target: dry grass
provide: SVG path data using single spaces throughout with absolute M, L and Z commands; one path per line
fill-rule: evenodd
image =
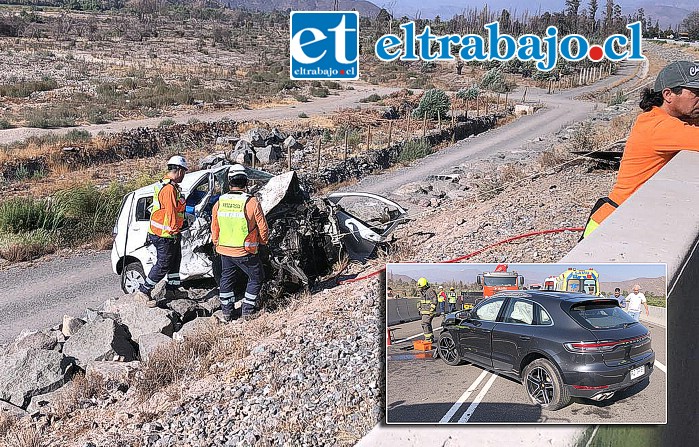
M 141 372 L 136 378 L 134 385 L 140 397 L 144 400 L 151 396 L 156 392 L 172 384 L 177 384 L 188 378 L 203 376 L 213 364 L 223 362 L 242 359 L 248 355 L 249 350 L 246 344 L 246 337 L 229 325 L 216 325 L 209 326 L 179 343 L 174 342 L 160 348 L 150 354 L 147 361 L 142 364 Z
M 552 149 L 542 152 L 539 156 L 537 161 L 541 168 L 541 170 L 547 170 L 551 168 L 555 168 L 562 164 L 571 159 L 570 153 L 566 149 L 561 146 L 554 146 Z
M 24 422 L 13 426 L 6 435 L 4 440 L 0 440 L 0 447 L 44 447 L 41 431 L 33 424 L 28 422 Z
M 0 440 L 7 435 L 10 430 L 15 426 L 18 420 L 17 418 L 8 414 L 3 411 L 0 411 Z
M 74 376 L 71 382 L 61 389 L 57 397 L 53 400 L 48 413 L 60 419 L 67 417 L 81 406 L 84 401 L 96 397 L 103 396 L 107 390 L 107 385 L 101 376 L 91 374 L 87 376 L 81 373 Z

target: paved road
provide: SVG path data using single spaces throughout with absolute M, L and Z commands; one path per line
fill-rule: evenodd
M 405 338 L 421 334 L 419 321 L 400 325 L 394 332 L 394 339 L 399 341 L 387 348 L 387 422 L 452 422 L 473 423 L 496 422 L 519 423 L 657 423 L 665 420 L 667 404 L 667 376 L 665 371 L 667 363 L 666 328 L 652 323 L 644 323 L 651 331 L 653 348 L 656 354 L 656 366 L 648 382 L 636 385 L 606 401 L 600 402 L 576 398 L 569 406 L 557 411 L 543 410 L 529 401 L 521 384 L 516 381 L 469 364 L 452 367 L 447 365 L 440 359 L 416 359 L 409 351 L 401 349 L 411 345 L 411 340 L 400 341 Z M 435 328 L 441 326 L 441 316 L 435 319 Z
M 55 259 L 48 262 L 39 262 L 32 265 L 21 265 L 0 271 L 0 333 L 0 344 L 8 343 L 24 329 L 37 330 L 60 323 L 64 314 L 78 316 L 88 307 L 94 307 L 107 299 L 123 295 L 119 286 L 119 277 L 111 272 L 109 251 L 94 254 Z

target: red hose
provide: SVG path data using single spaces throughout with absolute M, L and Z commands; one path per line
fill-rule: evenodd
M 550 234 L 568 231 L 575 232 L 585 231 L 583 227 L 569 227 L 567 228 L 562 228 L 538 231 L 534 232 L 526 233 L 511 237 L 491 244 L 471 253 L 446 261 L 442 261 L 439 263 L 455 263 L 472 257 L 494 247 L 517 240 L 543 234 Z M 337 282 L 339 285 L 360 281 L 377 275 L 385 271 L 385 267 L 363 276 Z

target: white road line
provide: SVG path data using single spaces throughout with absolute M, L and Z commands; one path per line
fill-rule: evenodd
M 488 372 L 487 370 L 483 370 L 479 376 L 472 384 L 452 406 L 448 412 L 441 419 L 438 423 L 449 423 L 453 416 L 458 410 L 470 395 L 479 385 L 482 380 L 487 376 Z
M 585 447 L 589 447 L 591 444 L 599 428 L 599 425 L 595 426 L 595 427 L 591 436 L 587 442 L 585 446 Z
M 415 335 L 401 339 L 397 340 L 393 340 L 392 343 L 398 343 L 410 340 L 425 335 L 422 333 L 420 333 Z M 441 325 L 440 327 L 436 328 L 433 329 L 433 332 L 442 329 Z
M 667 374 L 666 367 L 666 366 L 659 362 L 660 361 L 655 360 L 654 365 L 659 369 L 665 373 Z
M 485 396 L 488 391 L 497 377 L 497 375 L 491 373 L 492 375 L 491 377 L 477 396 L 475 400 L 471 404 L 466 411 L 461 417 L 458 422 L 463 423 L 468 422 L 470 418 L 473 414 L 480 403 Z

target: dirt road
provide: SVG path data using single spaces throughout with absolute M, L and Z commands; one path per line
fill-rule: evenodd
M 60 322 L 64 313 L 78 315 L 86 306 L 93 306 L 121 294 L 118 276 L 112 273 L 108 252 L 99 254 L 76 256 L 37 263 L 23 269 L 13 268 L 0 272 L 0 282 L 3 286 L 0 296 L 0 343 L 6 343 L 23 329 L 40 329 Z M 410 166 L 364 179 L 352 189 L 386 194 L 407 183 L 423 180 L 427 175 L 439 173 L 459 164 L 500 153 L 528 150 L 528 142 L 557 131 L 566 124 L 583 119 L 594 109 L 595 103 L 574 100 L 575 96 L 612 84 L 634 73 L 636 69 L 635 65 L 625 64 L 617 75 L 591 86 L 549 95 L 540 90 L 528 90 L 527 101 L 542 101 L 546 107 L 532 115 L 522 118 L 508 125 L 460 142 Z M 293 108 L 288 106 L 272 109 L 251 110 L 200 115 L 189 115 L 178 117 L 178 122 L 185 122 L 193 117 L 200 119 L 219 119 L 227 115 L 234 119 L 254 119 L 265 120 L 293 118 L 303 111 L 309 115 L 327 113 L 342 107 L 354 107 L 359 105 L 358 100 L 372 93 L 385 94 L 397 89 L 364 85 L 352 91 L 343 91 L 343 96 L 318 99 L 311 103 L 300 104 Z M 115 131 L 125 128 L 157 124 L 157 119 L 86 127 L 90 132 Z M 35 132 L 39 129 L 13 129 L 0 132 L 0 143 L 28 137 L 27 132 Z M 515 93 L 512 97 L 521 97 L 521 93 Z

